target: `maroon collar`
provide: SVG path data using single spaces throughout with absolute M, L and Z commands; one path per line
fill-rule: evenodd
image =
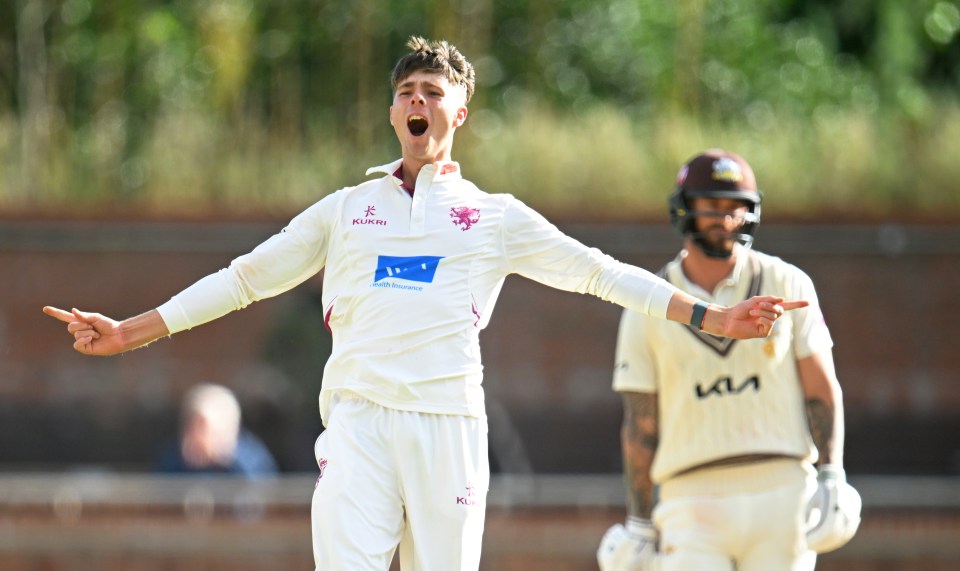
M 402 162 L 400 166 L 393 174 L 393 176 L 400 180 L 400 187 L 403 189 L 412 197 L 414 193 L 414 188 L 409 187 L 403 182 L 402 171 Z

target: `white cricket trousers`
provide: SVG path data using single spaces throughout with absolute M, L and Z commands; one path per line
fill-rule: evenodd
M 399 544 L 399 563 L 402 571 L 478 571 L 489 477 L 486 418 L 419 413 L 386 408 L 349 393 L 333 405 L 327 427 L 316 442 L 315 451 L 320 471 L 312 503 L 312 529 L 314 557 L 317 571 L 387 571 Z
M 777 459 L 748 464 L 703 469 L 672 478 L 660 486 L 660 499 L 653 513 L 653 520 L 660 532 L 660 554 L 658 558 L 660 571 L 810 571 L 814 569 L 817 555 L 806 547 L 804 518 L 807 501 L 816 489 L 815 471 L 808 464 L 792 459 Z

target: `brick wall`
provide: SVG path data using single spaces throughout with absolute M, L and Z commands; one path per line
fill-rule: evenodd
M 193 281 L 222 266 L 280 227 L 281 223 L 69 222 L 0 221 L 0 459 L 0 469 L 57 469 L 80 466 L 127 470 L 149 470 L 156 448 L 176 431 L 176 404 L 189 385 L 204 380 L 228 384 L 240 394 L 248 424 L 265 438 L 286 471 L 313 470 L 312 444 L 320 427 L 315 401 L 329 338 L 322 326 L 318 279 L 210 324 L 121 356 L 103 359 L 76 355 L 62 327 L 39 311 L 43 305 L 73 306 L 122 318 L 156 306 Z M 960 359 L 955 359 L 955 325 L 960 314 L 960 230 L 950 226 L 792 225 L 769 223 L 762 227 L 756 247 L 794 262 L 812 275 L 836 343 L 835 354 L 848 414 L 847 464 L 851 473 L 960 473 Z M 482 336 L 495 468 L 510 471 L 606 473 L 619 470 L 620 400 L 609 388 L 619 307 L 588 297 L 559 292 L 517 277 L 508 278 L 490 325 Z M 655 270 L 673 256 L 680 240 L 665 226 L 567 224 L 563 228 L 586 243 L 627 261 Z

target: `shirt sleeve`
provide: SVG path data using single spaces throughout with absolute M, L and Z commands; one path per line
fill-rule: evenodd
M 793 310 L 793 332 L 796 358 L 801 359 L 833 347 L 833 341 L 818 301 L 818 297 L 812 280 L 801 270 L 795 267 L 795 274 L 793 279 L 795 291 L 792 298 L 809 301 L 809 305 L 805 308 Z
M 677 288 L 648 271 L 618 261 L 595 248 L 590 248 L 563 233 L 541 215 L 518 200 L 512 199 L 504 214 L 503 242 L 508 271 L 561 290 L 589 294 L 653 317 L 665 318 L 668 304 Z
M 648 317 L 629 310 L 624 310 L 621 316 L 617 338 L 612 389 L 619 392 L 658 392 L 655 365 L 651 346 L 647 332 Z
M 321 200 L 296 217 L 280 232 L 269 238 L 251 252 L 233 260 L 229 266 L 203 278 L 179 293 L 157 309 L 171 334 L 191 328 L 213 320 L 256 301 L 274 296 L 293 288 L 319 272 L 325 266 L 328 241 L 340 193 L 334 193 Z

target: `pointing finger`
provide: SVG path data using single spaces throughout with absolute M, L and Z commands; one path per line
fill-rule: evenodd
M 78 320 L 88 323 L 93 323 L 96 319 L 95 314 L 90 313 L 81 311 L 73 307 L 72 311 L 72 315 Z
M 73 313 L 69 312 L 50 306 L 46 306 L 42 309 L 44 313 L 57 319 L 64 322 L 70 323 L 76 321 L 76 318 Z
M 795 309 L 802 308 L 809 306 L 809 301 L 785 301 L 779 304 L 785 310 L 791 310 Z

